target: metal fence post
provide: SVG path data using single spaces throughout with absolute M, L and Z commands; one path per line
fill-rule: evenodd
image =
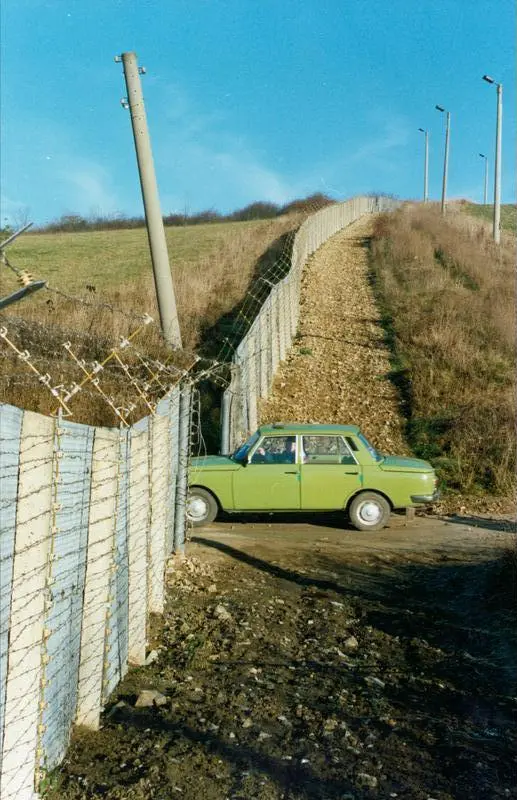
M 176 487 L 174 538 L 174 554 L 179 555 L 184 554 L 185 533 L 187 521 L 186 516 L 186 502 L 188 491 L 188 471 L 190 459 L 190 430 L 191 418 L 192 384 L 185 384 L 181 390 L 179 411 L 178 472 Z
M 231 393 L 229 389 L 226 389 L 223 394 L 221 400 L 221 410 L 220 414 L 221 428 L 221 454 L 226 455 L 230 453 L 230 425 L 231 403 Z
M 259 354 L 259 385 L 258 385 L 260 397 L 266 397 L 268 390 L 267 372 L 268 368 L 267 364 L 268 360 L 268 347 L 267 324 L 267 313 L 264 306 L 261 310 L 259 317 L 258 330 Z
M 271 298 L 271 334 L 272 348 L 271 371 L 271 383 L 279 363 L 280 359 L 279 323 L 279 310 L 278 289 L 278 285 L 273 288 L 270 296 Z

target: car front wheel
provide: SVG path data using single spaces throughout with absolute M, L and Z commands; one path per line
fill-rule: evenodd
M 186 507 L 186 514 L 188 522 L 195 527 L 201 526 L 210 523 L 216 518 L 218 511 L 218 506 L 214 497 L 207 491 L 201 488 L 193 487 L 188 492 Z
M 373 492 L 361 492 L 352 502 L 349 509 L 349 515 L 352 525 L 359 530 L 364 531 L 371 531 L 378 530 L 386 526 L 390 518 L 391 510 L 389 503 L 383 496 Z

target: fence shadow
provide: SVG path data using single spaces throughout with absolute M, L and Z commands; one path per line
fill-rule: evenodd
M 300 641 L 316 643 L 299 655 L 279 649 L 273 636 L 254 656 L 231 654 L 208 666 L 188 664 L 192 675 L 199 669 L 211 688 L 203 704 L 185 705 L 182 710 L 136 709 L 126 705 L 109 715 L 107 736 L 112 725 L 132 736 L 133 730 L 162 743 L 165 736 L 167 756 L 196 759 L 192 746 L 226 762 L 233 784 L 223 796 L 250 796 L 242 792 L 243 769 L 273 781 L 281 792 L 308 800 L 371 796 L 369 790 L 358 790 L 356 776 L 368 751 L 346 752 L 351 739 L 375 741 L 375 750 L 384 763 L 382 791 L 411 793 L 417 786 L 429 792 L 428 779 L 455 797 L 470 799 L 490 795 L 493 787 L 512 785 L 513 746 L 511 734 L 516 704 L 510 696 L 516 643 L 504 628 L 504 607 L 498 606 L 495 614 L 486 606 L 493 589 L 499 560 L 462 564 L 404 564 L 378 569 L 349 564 L 323 553 L 310 555 L 311 576 L 221 543 L 194 536 L 196 543 L 219 550 L 231 558 L 275 579 L 291 583 L 298 590 L 291 601 L 303 609 L 296 624 Z M 287 738 L 274 734 L 270 740 L 255 744 L 246 733 L 233 742 L 227 738 L 241 712 L 234 690 L 251 668 L 273 678 L 282 670 L 291 677 L 274 683 L 275 706 L 288 710 L 292 727 Z M 342 601 L 345 617 L 356 617 L 352 630 L 360 641 L 359 651 L 345 662 L 323 646 L 326 634 L 332 642 L 344 634 L 327 621 L 328 634 L 309 626 L 337 595 Z M 315 732 L 308 752 L 304 749 L 312 713 L 337 720 L 336 734 L 330 738 Z M 228 692 L 230 708 L 216 711 L 210 698 L 220 689 Z M 211 712 L 224 730 L 207 731 L 199 717 L 211 719 Z M 180 642 L 177 651 L 170 652 L 170 662 L 183 671 Z M 268 692 L 264 687 L 254 699 L 256 711 L 262 709 Z M 300 702 L 307 711 L 307 719 L 296 717 L 294 708 Z M 335 704 L 341 690 L 356 703 Z M 381 650 L 372 663 L 369 641 Z M 380 687 L 370 686 L 371 674 L 381 678 Z M 338 766 L 330 761 L 337 751 L 343 756 Z M 131 705 L 135 695 L 117 695 Z M 319 752 L 318 760 L 300 758 Z M 293 753 L 293 760 L 286 762 L 282 754 Z M 500 649 L 505 636 L 509 639 L 507 649 Z M 483 772 L 475 766 L 482 760 Z M 331 573 L 332 579 L 318 576 Z
M 293 243 L 297 227 L 279 236 L 257 260 L 244 298 L 214 323 L 202 331 L 199 351 L 203 357 L 227 361 L 231 359 L 237 346 L 244 337 L 253 323 L 272 286 L 284 278 L 290 270 Z

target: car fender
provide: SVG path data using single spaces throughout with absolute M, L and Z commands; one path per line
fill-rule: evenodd
M 386 493 L 379 489 L 373 487 L 363 486 L 352 493 L 347 500 L 345 506 L 345 511 L 349 512 L 348 511 L 351 504 L 354 499 L 360 494 L 364 492 L 373 492 L 383 497 L 389 504 L 391 509 L 394 510 L 394 505 L 390 497 Z

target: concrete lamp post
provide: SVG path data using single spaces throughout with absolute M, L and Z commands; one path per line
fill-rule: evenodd
M 500 209 L 501 187 L 501 165 L 502 135 L 502 84 L 497 82 L 487 74 L 482 77 L 485 82 L 496 85 L 497 95 L 496 128 L 495 161 L 494 172 L 494 202 L 493 225 L 493 238 L 496 243 L 500 243 Z
M 429 139 L 428 130 L 421 128 L 417 129 L 425 135 L 425 143 L 424 166 L 424 193 L 423 195 L 424 203 L 428 202 L 428 175 L 429 153 L 428 141 Z
M 450 112 L 441 106 L 439 105 L 435 105 L 436 110 L 446 114 L 446 125 L 445 140 L 444 159 L 441 202 L 441 213 L 445 215 L 448 168 L 449 150 L 450 128 Z

